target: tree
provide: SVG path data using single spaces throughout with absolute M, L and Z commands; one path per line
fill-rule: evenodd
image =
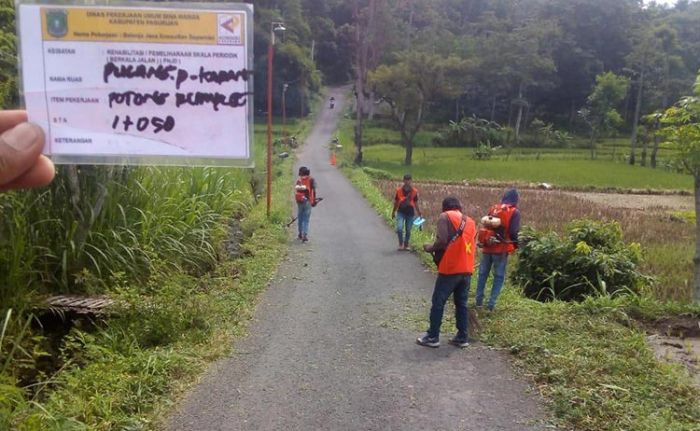
M 627 59 L 631 72 L 636 75 L 635 85 L 637 90 L 635 108 L 632 124 L 632 130 L 630 140 L 630 153 L 629 164 L 635 166 L 638 129 L 641 113 L 645 82 L 649 67 L 656 51 L 653 43 L 653 39 L 648 33 L 642 35 L 640 41 Z
M 538 12 L 538 17 L 556 21 L 561 29 L 561 36 L 553 46 L 553 56 L 557 69 L 556 78 L 552 80 L 553 88 L 532 97 L 542 97 L 550 120 L 559 117 L 557 123 L 566 121 L 573 126 L 577 110 L 584 105 L 598 74 L 608 71 L 620 72 L 625 57 L 630 51 L 630 31 L 641 9 L 638 0 L 548 0 L 541 5 Z
M 661 138 L 659 132 L 661 125 L 660 121 L 662 117 L 663 113 L 659 111 L 643 116 L 641 120 L 644 126 L 646 134 L 643 144 L 642 153 L 641 165 L 646 167 L 647 151 L 649 138 L 649 134 L 651 134 L 653 138 L 654 148 L 658 148 Z
M 586 107 L 580 111 L 580 115 L 590 128 L 590 143 L 591 159 L 595 158 L 596 140 L 604 136 L 622 124 L 623 120 L 616 108 L 624 99 L 629 89 L 629 78 L 619 76 L 611 72 L 607 72 L 596 77 L 596 85 L 593 91 L 588 98 Z
M 369 0 L 369 5 L 365 8 L 361 8 L 360 4 L 360 0 L 355 0 L 354 5 L 353 15 L 355 30 L 355 46 L 354 65 L 355 79 L 356 115 L 354 131 L 354 138 L 356 149 L 356 153 L 354 163 L 360 165 L 363 160 L 362 143 L 365 97 L 365 89 L 368 79 L 370 46 L 372 39 L 372 35 L 375 30 L 375 20 L 377 9 L 377 0 Z
M 391 65 L 382 65 L 370 74 L 370 82 L 375 88 L 378 94 L 391 110 L 391 115 L 401 134 L 403 144 L 405 148 L 405 165 L 410 166 L 412 162 L 413 140 L 423 124 L 428 107 L 437 99 L 441 97 L 453 97 L 460 87 L 458 80 L 465 75 L 469 67 L 467 62 L 453 57 L 445 58 L 432 54 L 417 52 L 408 52 L 400 55 L 398 63 Z
M 281 99 L 284 83 L 295 83 L 286 95 L 289 114 L 302 116 L 309 111 L 309 103 L 308 92 L 316 92 L 321 86 L 321 78 L 311 57 L 312 47 L 312 34 L 304 15 L 300 0 L 268 1 L 256 2 L 255 19 L 254 52 L 259 54 L 254 57 L 254 69 L 256 73 L 254 96 L 255 107 L 266 107 L 267 58 L 266 54 L 270 40 L 270 24 L 274 21 L 284 21 L 287 31 L 279 35 L 275 46 L 273 86 L 273 106 L 277 114 L 281 112 Z
M 478 59 L 479 63 L 474 69 L 476 86 L 487 94 L 490 104 L 490 115 L 479 115 L 490 118 L 494 122 L 497 99 L 502 96 L 509 96 L 509 106 L 516 107 L 515 130 L 515 140 L 519 141 L 525 112 L 531 103 L 525 98 L 529 88 L 548 86 L 551 81 L 551 75 L 557 70 L 552 58 L 552 48 L 560 35 L 559 27 L 552 21 L 533 20 L 523 25 L 519 25 L 506 19 L 501 19 L 488 12 L 473 29 L 479 36 L 461 39 L 464 55 Z
M 353 3 L 354 43 L 353 66 L 355 78 L 354 92 L 356 99 L 354 138 L 356 149 L 355 164 L 361 164 L 363 157 L 362 148 L 363 126 L 365 114 L 369 114 L 370 120 L 373 114 L 374 99 L 375 95 L 374 90 L 369 84 L 369 71 L 375 69 L 380 63 L 383 58 L 386 45 L 391 28 L 392 21 L 389 13 L 387 0 L 369 0 L 366 6 L 362 7 L 363 0 L 357 0 Z M 369 101 L 370 108 L 366 109 L 367 101 Z
M 663 130 L 665 137 L 678 148 L 677 160 L 679 168 L 684 172 L 693 176 L 694 180 L 695 212 L 700 215 L 700 74 L 698 74 L 693 90 L 693 95 L 682 98 L 676 105 L 666 110 L 660 121 L 666 126 Z M 696 247 L 694 259 L 693 301 L 700 304 L 700 217 L 696 217 Z
M 556 66 L 552 59 L 551 52 L 552 40 L 557 38 L 559 34 L 559 28 L 555 23 L 537 20 L 513 32 L 512 48 L 514 53 L 511 64 L 512 68 L 511 78 L 518 90 L 517 98 L 512 103 L 518 107 L 515 128 L 515 144 L 519 144 L 524 108 L 531 106 L 525 98 L 525 92 L 528 86 L 534 85 L 539 81 L 546 79 L 549 74 L 556 71 Z
M 678 80 L 674 78 L 678 70 L 682 71 L 685 67 L 683 60 L 680 56 L 676 55 L 677 50 L 679 49 L 677 32 L 672 28 L 665 26 L 661 26 L 655 30 L 654 36 L 657 40 L 658 52 L 661 57 L 661 81 L 659 87 L 661 94 L 661 109 L 666 109 L 669 104 L 669 99 L 672 95 L 674 91 L 674 84 L 678 85 Z M 655 141 L 651 156 L 651 165 L 654 169 L 657 165 L 658 143 L 659 142 Z

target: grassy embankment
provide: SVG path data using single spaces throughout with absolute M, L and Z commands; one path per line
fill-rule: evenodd
M 638 328 L 638 321 L 682 313 L 700 316 L 700 307 L 660 302 L 649 295 L 591 298 L 582 303 L 567 303 L 559 301 L 541 303 L 523 298 L 515 287 L 507 285 L 499 301 L 499 307 L 495 313 L 483 316 L 481 341 L 510 351 L 522 375 L 530 379 L 547 402 L 561 426 L 567 429 L 598 431 L 627 429 L 656 431 L 669 430 L 696 430 L 700 419 L 699 389 L 693 386 L 685 368 L 659 363 L 646 341 L 644 331 Z M 350 168 L 346 157 L 344 171 L 370 202 L 389 221 L 391 205 L 385 193 L 377 187 L 377 182 L 362 170 Z M 412 326 L 416 331 L 424 329 L 429 298 L 406 298 L 409 303 L 388 325 Z M 415 233 L 415 244 L 429 241 L 433 234 L 429 225 L 428 230 Z M 350 142 L 350 136 L 341 132 L 341 141 Z M 429 265 L 430 257 L 421 252 L 421 259 Z
M 597 160 L 590 160 L 589 150 L 582 148 L 560 149 L 544 148 L 515 148 L 508 157 L 502 149 L 490 160 L 480 161 L 472 159 L 474 148 L 434 148 L 429 146 L 434 132 L 424 131 L 417 136 L 413 157 L 413 165 L 409 169 L 417 180 L 435 180 L 455 182 L 467 181 L 471 182 L 488 181 L 535 183 L 546 182 L 561 188 L 590 189 L 692 190 L 692 180 L 690 176 L 682 175 L 663 169 L 653 169 L 627 165 L 621 159 L 629 152 L 624 139 L 612 139 L 599 144 L 599 154 Z M 399 179 L 407 169 L 403 164 L 404 151 L 397 132 L 376 127 L 369 127 L 365 130 L 364 165 L 388 172 Z M 344 121 L 340 133 L 346 151 L 352 151 L 352 123 Z M 660 165 L 665 165 L 673 151 L 663 147 L 659 154 Z
M 289 189 L 292 179 L 292 159 L 275 162 L 272 220 L 265 218 L 265 200 L 256 201 L 256 194 L 264 192 L 264 127 L 257 126 L 255 136 L 257 170 L 158 168 L 135 168 L 110 185 L 103 211 L 92 226 L 81 250 L 69 249 L 76 243 L 75 230 L 66 230 L 60 219 L 43 217 L 64 212 L 36 209 L 43 204 L 70 205 L 60 201 L 61 188 L 37 193 L 32 201 L 27 194 L 2 195 L 1 209 L 6 218 L 1 230 L 5 235 L 0 242 L 0 263 L 13 272 L 4 272 L 0 344 L 0 429 L 37 430 L 100 430 L 155 429 L 178 396 L 203 371 L 208 363 L 229 351 L 233 337 L 242 334 L 253 309 L 257 294 L 266 286 L 286 248 L 287 235 L 283 223 L 290 216 Z M 65 291 L 108 295 L 123 304 L 115 316 L 94 322 L 80 321 L 57 339 L 42 331 L 28 314 L 32 303 L 42 294 Z M 298 136 L 307 134 L 310 121 L 293 125 Z M 16 304 L 12 313 L 8 313 L 7 304 Z M 51 225 L 52 229 L 42 230 L 42 223 Z

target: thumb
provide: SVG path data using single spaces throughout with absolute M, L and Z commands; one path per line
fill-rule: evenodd
M 44 135 L 42 130 L 38 126 L 28 123 L 22 123 L 6 131 L 0 137 L 0 186 L 10 183 L 21 176 L 28 171 L 36 164 L 44 145 Z

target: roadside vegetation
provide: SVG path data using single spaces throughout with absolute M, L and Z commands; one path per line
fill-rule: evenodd
M 700 392 L 685 368 L 658 361 L 646 339 L 646 325 L 663 317 L 678 316 L 700 318 L 700 307 L 689 305 L 690 287 L 685 282 L 674 285 L 664 282 L 661 276 L 648 288 L 622 294 L 599 291 L 578 302 L 555 300 L 543 302 L 525 298 L 520 288 L 510 282 L 506 284 L 496 312 L 480 314 L 481 326 L 480 341 L 510 352 L 522 375 L 531 381 L 563 428 L 592 431 L 628 429 L 641 430 L 695 430 L 700 419 L 700 406 L 697 402 Z M 563 230 L 567 219 L 578 217 L 587 217 L 601 210 L 609 218 L 617 211 L 589 205 L 564 194 L 524 191 L 521 198 L 525 223 L 544 229 Z M 434 234 L 434 223 L 442 198 L 449 193 L 459 196 L 470 215 L 482 214 L 499 194 L 499 189 L 428 184 L 417 184 L 421 192 L 421 209 L 428 220 L 425 231 L 414 232 L 414 246 L 431 241 Z M 378 180 L 361 168 L 352 168 L 347 158 L 345 173 L 381 215 L 390 223 L 391 200 L 397 182 Z M 624 241 L 647 243 L 654 238 L 667 235 L 671 238 L 683 230 L 683 225 L 661 225 L 662 232 L 651 232 L 644 230 L 652 225 L 653 217 L 636 215 L 630 219 L 620 218 Z M 395 316 L 398 325 L 424 331 L 426 298 L 405 298 L 401 316 Z M 646 263 L 638 269 L 643 272 L 655 273 L 656 258 L 665 259 L 661 253 L 645 257 Z M 669 256 L 666 276 L 671 278 L 676 261 Z M 417 249 L 424 264 L 432 266 L 431 257 Z M 693 277 L 689 262 L 683 277 Z M 692 241 L 686 232 L 686 241 Z
M 700 3 L 681 0 L 673 7 L 633 0 L 354 0 L 264 0 L 255 2 L 255 107 L 266 106 L 266 55 L 272 22 L 284 21 L 287 30 L 276 45 L 273 102 L 275 115 L 305 118 L 322 83 L 339 84 L 353 80 L 354 106 L 338 133 L 344 171 L 384 217 L 389 218 L 396 180 L 409 170 L 419 185 L 427 229 L 414 235 L 417 244 L 429 241 L 441 199 L 447 194 L 457 195 L 476 219 L 499 197 L 501 189 L 469 187 L 462 183 L 527 185 L 547 182 L 562 190 L 657 191 L 700 195 L 697 96 L 668 109 L 690 90 L 700 67 Z M 284 251 L 292 159 L 276 159 L 272 218 L 264 216 L 263 127 L 255 126 L 257 169 L 241 170 L 128 167 L 62 167 L 55 182 L 45 190 L 0 194 L 0 429 L 39 430 L 156 429 L 176 397 L 210 361 L 226 353 L 231 337 L 242 332 L 255 301 Z M 566 303 L 555 287 L 545 303 L 523 297 L 520 286 L 507 285 L 496 313 L 483 316 L 482 341 L 509 351 L 549 404 L 564 428 L 582 430 L 696 430 L 700 419 L 699 393 L 684 368 L 659 362 L 645 341 L 645 329 L 659 318 L 699 319 L 700 309 L 692 303 L 694 240 L 700 269 L 700 243 L 691 223 L 697 223 L 696 212 L 627 211 L 585 201 L 562 192 L 522 191 L 524 222 L 541 244 L 544 261 L 553 250 L 562 250 L 564 270 L 578 252 L 604 266 L 609 257 L 586 244 L 557 242 L 572 236 L 568 224 L 582 218 L 608 223 L 624 268 L 638 272 L 625 290 L 588 278 L 591 290 Z M 0 0 L 0 100 L 4 109 L 18 106 L 14 3 Z M 43 297 L 59 293 L 109 297 L 118 303 L 111 315 L 81 319 L 41 310 Z M 309 123 L 287 121 L 286 129 L 301 139 Z M 535 278 L 515 278 L 525 287 Z M 418 251 L 427 265 L 431 257 Z
M 283 225 L 290 215 L 288 186 L 291 182 L 292 159 L 275 161 L 273 208 L 271 219 L 266 219 L 261 170 L 158 168 L 124 168 L 103 185 L 106 189 L 101 210 L 97 213 L 90 197 L 101 190 L 94 180 L 111 168 L 97 168 L 79 172 L 82 205 L 91 205 L 95 219 L 88 229 L 79 224 L 64 226 L 74 212 L 66 170 L 49 189 L 0 195 L 0 271 L 3 307 L 0 322 L 0 428 L 24 430 L 98 430 L 155 429 L 176 398 L 210 362 L 229 351 L 232 337 L 243 332 L 259 291 L 266 286 L 286 248 L 287 235 Z M 119 304 L 107 315 L 88 317 L 64 315 L 42 308 L 41 299 L 52 292 L 107 296 Z M 256 127 L 256 158 L 264 158 L 264 127 Z M 289 130 L 304 136 L 308 121 L 288 123 Z
M 198 377 L 208 363 L 230 350 L 232 337 L 243 332 L 258 294 L 267 284 L 286 248 L 287 235 L 284 226 L 290 215 L 289 192 L 294 151 L 277 143 L 275 150 L 272 214 L 268 220 L 265 215 L 265 127 L 263 122 L 255 127 L 255 169 L 61 166 L 53 183 L 45 189 L 0 194 L 0 430 L 132 430 L 157 429 L 180 393 Z M 310 47 L 313 35 L 299 3 L 255 4 L 255 68 L 264 76 L 269 32 L 269 23 L 284 17 L 289 30 L 277 46 L 275 77 L 275 116 L 286 114 L 286 125 L 275 125 L 275 137 L 282 137 L 282 130 L 301 141 L 308 131 L 310 113 L 322 81 Z M 0 108 L 15 109 L 20 102 L 17 84 L 15 5 L 11 0 L 1 0 L 0 9 Z M 45 297 L 59 294 L 112 299 L 116 305 L 105 314 L 83 316 L 46 307 Z M 264 79 L 256 79 L 255 101 L 258 108 L 265 105 Z M 281 85 L 285 83 L 287 110 L 280 111 Z M 324 71 L 339 58 L 325 51 Z M 282 151 L 292 153 L 288 159 L 277 158 Z

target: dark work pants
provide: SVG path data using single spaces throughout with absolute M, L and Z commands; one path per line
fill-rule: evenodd
M 468 322 L 468 315 L 467 306 L 468 294 L 470 286 L 471 276 L 463 274 L 459 275 L 448 275 L 438 274 L 432 298 L 432 305 L 430 313 L 430 327 L 427 334 L 431 337 L 439 337 L 444 311 L 444 307 L 450 295 L 453 295 L 455 305 L 456 323 L 458 332 L 458 336 L 467 338 Z

